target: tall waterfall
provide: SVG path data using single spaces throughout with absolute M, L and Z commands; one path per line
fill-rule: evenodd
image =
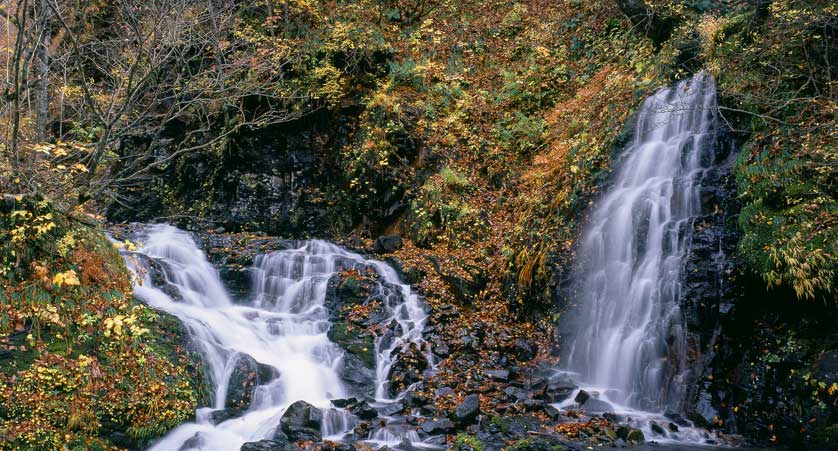
M 344 354 L 342 350 L 328 339 L 329 316 L 324 305 L 329 278 L 340 270 L 354 268 L 373 268 L 392 293 L 386 298 L 385 306 L 392 319 L 401 325 L 402 334 L 386 342 L 376 341 L 376 393 L 380 402 L 385 398 L 387 374 L 393 362 L 392 351 L 401 344 L 421 341 L 426 318 L 418 297 L 408 285 L 401 283 L 396 272 L 384 263 L 366 259 L 332 244 L 321 241 L 301 242 L 298 248 L 276 252 L 258 257 L 253 269 L 253 293 L 249 300 L 235 304 L 229 297 L 215 270 L 187 233 L 167 225 L 155 225 L 146 229 L 142 247 L 137 253 L 126 253 L 126 262 L 138 277 L 134 295 L 151 306 L 177 316 L 184 324 L 201 352 L 214 389 L 213 406 L 198 411 L 197 422 L 180 426 L 156 443 L 152 450 L 162 451 L 199 449 L 205 451 L 236 451 L 243 443 L 271 437 L 287 407 L 298 400 L 304 400 L 325 411 L 322 435 L 338 438 L 354 425 L 354 418 L 346 412 L 331 409 L 330 401 L 350 395 L 339 376 Z M 235 365 L 242 355 L 250 356 L 263 367 L 269 367 L 278 376 L 257 386 L 251 404 L 243 416 L 213 424 L 212 413 L 224 409 L 226 396 Z M 153 265 L 159 265 L 169 287 L 174 287 L 176 293 L 152 284 Z
M 717 129 L 715 86 L 711 76 L 700 74 L 668 88 L 661 89 L 643 103 L 638 116 L 634 138 L 617 164 L 612 184 L 595 206 L 578 249 L 576 297 L 578 311 L 573 320 L 573 343 L 564 357 L 564 366 L 581 383 L 596 388 L 608 402 L 630 408 L 656 412 L 681 411 L 690 370 L 687 366 L 685 319 L 679 305 L 694 219 L 701 211 L 699 191 L 702 175 L 712 162 L 712 147 Z

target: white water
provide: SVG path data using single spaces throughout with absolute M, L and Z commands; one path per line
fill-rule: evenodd
M 323 436 L 338 439 L 356 424 L 354 417 L 344 411 L 331 408 L 330 400 L 344 398 L 350 395 L 338 375 L 343 363 L 343 351 L 326 337 L 330 326 L 324 303 L 329 278 L 339 270 L 353 268 L 372 268 L 389 288 L 384 303 L 391 318 L 401 325 L 402 334 L 385 345 L 380 338 L 376 338 L 376 394 L 380 401 L 385 401 L 387 373 L 394 362 L 393 349 L 406 342 L 421 342 L 426 317 L 418 297 L 408 285 L 401 283 L 394 269 L 379 261 L 369 260 L 324 241 L 301 242 L 299 248 L 276 252 L 258 257 L 254 267 L 254 289 L 250 300 L 241 304 L 233 304 L 215 270 L 187 233 L 166 225 L 154 225 L 145 230 L 141 249 L 137 253 L 147 256 L 162 265 L 169 285 L 176 287 L 182 299 L 174 299 L 158 287 L 152 286 L 146 261 L 126 252 L 126 263 L 137 275 L 135 295 L 151 306 L 177 316 L 186 326 L 194 342 L 199 346 L 214 389 L 213 407 L 199 410 L 196 422 L 180 426 L 156 443 L 151 449 L 157 451 L 193 449 L 182 445 L 190 439 L 198 441 L 201 451 L 236 451 L 243 443 L 272 437 L 284 410 L 295 401 L 304 400 L 324 410 Z M 232 368 L 240 353 L 251 356 L 260 363 L 274 368 L 280 377 L 256 389 L 251 406 L 243 416 L 214 425 L 208 421 L 211 411 L 223 409 Z
M 700 212 L 699 188 L 703 173 L 712 160 L 712 148 L 716 127 L 714 82 L 709 75 L 699 74 L 691 79 L 661 90 L 645 101 L 639 113 L 634 139 L 617 165 L 613 183 L 595 206 L 579 247 L 576 291 L 578 311 L 574 319 L 573 344 L 565 356 L 563 367 L 576 382 L 619 411 L 637 418 L 655 418 L 654 413 L 682 412 L 686 386 L 692 376 L 687 365 L 685 320 L 679 307 L 684 268 L 694 219 Z M 692 431 L 682 431 L 680 439 L 701 441 Z M 560 407 L 568 407 L 572 399 Z

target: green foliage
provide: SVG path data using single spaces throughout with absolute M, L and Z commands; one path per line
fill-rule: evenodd
M 485 451 L 485 445 L 477 437 L 462 433 L 457 435 L 455 442 L 454 450 L 459 450 L 466 447 L 472 451 Z
M 73 449 L 112 449 L 113 445 L 98 436 L 106 430 L 122 430 L 140 446 L 191 418 L 201 397 L 202 379 L 186 370 L 195 366 L 194 359 L 180 349 L 184 334 L 177 321 L 138 303 L 131 298 L 130 275 L 113 245 L 97 230 L 69 221 L 58 213 L 50 218 L 52 242 L 46 246 L 36 227 L 44 222 L 37 219 L 53 211 L 48 203 L 18 201 L 12 207 L 16 219 L 2 223 L 1 233 L 24 237 L 27 244 L 26 271 L 22 271 L 24 259 L 18 261 L 19 267 L 3 276 L 0 297 L 0 380 L 0 450 Z M 10 210 L 6 206 L 2 210 L 6 219 Z M 24 232 L 12 233 L 22 227 L 26 227 Z
M 440 173 L 430 177 L 420 189 L 418 194 L 411 204 L 411 237 L 418 246 L 428 247 L 440 241 L 452 242 L 461 245 L 474 242 L 483 236 L 488 225 L 482 214 L 469 203 L 468 195 L 474 191 L 474 187 L 467 177 L 449 166 L 445 166 Z

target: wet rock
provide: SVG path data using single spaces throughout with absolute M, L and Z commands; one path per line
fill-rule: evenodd
M 249 442 L 245 443 L 240 447 L 239 451 L 299 451 L 300 448 L 290 443 L 272 440 L 262 440 L 257 442 Z
M 394 397 L 411 385 L 422 380 L 422 374 L 428 367 L 428 362 L 424 354 L 420 348 L 416 343 L 411 342 L 404 348 L 398 348 L 393 351 L 399 354 L 397 359 L 390 369 L 388 376 L 390 383 L 389 389 L 390 395 Z
M 403 412 L 405 408 L 404 404 L 399 402 L 395 402 L 382 407 L 380 411 L 382 415 L 387 416 L 392 416 L 397 414 Z
M 661 426 L 656 422 L 652 421 L 651 423 L 650 421 L 650 429 L 655 433 L 661 435 L 666 435 L 666 432 L 662 426 Z
M 203 435 L 199 433 L 195 433 L 193 436 L 186 440 L 178 450 L 179 451 L 186 451 L 199 450 L 206 445 L 206 441 Z
M 455 425 L 452 421 L 445 418 L 439 419 L 433 419 L 425 421 L 422 426 L 422 431 L 428 434 L 433 435 L 446 434 L 453 431 L 455 429 Z
M 344 321 L 340 321 L 332 324 L 327 334 L 328 338 L 343 349 L 348 353 L 354 356 L 367 368 L 375 368 L 375 349 L 374 338 L 368 333 L 359 331 L 357 327 L 352 327 Z
M 570 397 L 574 390 L 576 390 L 577 386 L 570 382 L 560 381 L 558 382 L 549 383 L 545 388 L 543 392 L 543 399 L 550 403 L 555 403 L 564 401 Z
M 357 398 L 346 398 L 342 399 L 336 399 L 329 401 L 333 406 L 339 408 L 346 408 L 352 405 L 354 405 L 360 402 Z
M 209 423 L 216 425 L 225 421 L 241 416 L 245 412 L 241 409 L 224 409 L 213 411 L 209 416 Z
M 403 400 L 406 406 L 411 407 L 421 407 L 428 404 L 430 402 L 427 397 L 423 396 L 419 394 L 414 391 L 409 391 L 405 393 Z
M 628 441 L 638 443 L 642 443 L 645 441 L 645 437 L 643 433 L 640 429 L 633 429 L 627 434 L 626 439 Z
M 668 429 L 673 432 L 678 432 L 679 430 L 679 426 L 674 423 L 670 422 L 668 425 Z
M 345 354 L 343 361 L 343 366 L 340 371 L 339 375 L 345 384 L 356 394 L 361 395 L 372 396 L 375 390 L 375 371 L 364 364 L 358 357 L 353 354 Z
M 397 447 L 398 450 L 403 451 L 413 451 L 416 449 L 415 448 L 410 440 L 405 437 L 402 440 Z
M 602 414 L 602 417 L 612 422 L 613 423 L 619 423 L 624 421 L 623 417 L 613 412 L 606 412 Z
M 394 252 L 402 247 L 403 243 L 401 237 L 397 235 L 383 235 L 378 237 L 375 241 L 374 246 L 374 251 L 378 254 L 385 254 Z
M 280 430 L 287 436 L 290 441 L 309 441 L 318 442 L 322 440 L 321 429 L 323 414 L 318 408 L 304 401 L 297 401 L 290 406 L 283 415 L 280 421 Z
M 591 396 L 588 392 L 584 390 L 580 390 L 574 399 L 574 401 L 580 405 L 582 405 L 586 402 L 591 398 Z
M 272 367 L 260 364 L 251 356 L 244 354 L 238 354 L 235 358 L 225 397 L 225 407 L 229 409 L 247 409 L 250 405 L 253 394 L 257 386 L 269 382 L 277 377 L 277 373 Z
M 462 402 L 457 405 L 455 409 L 455 419 L 460 424 L 469 424 L 475 421 L 480 412 L 480 402 L 478 394 L 472 394 L 465 397 Z
M 613 407 L 610 403 L 600 400 L 596 398 L 590 398 L 580 406 L 587 412 L 605 412 L 609 410 L 613 409 Z

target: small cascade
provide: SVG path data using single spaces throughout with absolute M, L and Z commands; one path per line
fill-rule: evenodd
M 616 165 L 613 181 L 593 210 L 579 245 L 575 287 L 577 310 L 571 317 L 572 336 L 563 359 L 563 372 L 593 396 L 591 403 L 603 411 L 617 411 L 637 420 L 650 421 L 657 415 L 660 421 L 669 422 L 662 415 L 683 412 L 687 386 L 694 377 L 688 364 L 685 319 L 681 307 L 684 273 L 695 218 L 701 213 L 700 190 L 703 174 L 713 165 L 717 127 L 715 86 L 712 77 L 703 73 L 657 92 L 643 103 L 638 116 L 634 139 Z M 700 443 L 707 433 L 682 427 L 677 439 Z M 646 434 L 660 440 L 661 436 L 645 426 Z M 568 407 L 574 402 L 572 397 L 560 407 Z
M 294 402 L 303 400 L 319 408 L 323 414 L 321 433 L 325 439 L 339 440 L 357 425 L 357 419 L 346 410 L 332 408 L 331 401 L 352 395 L 339 376 L 344 356 L 343 350 L 329 340 L 327 334 L 331 326 L 325 302 L 329 279 L 340 270 L 372 268 L 378 275 L 385 307 L 391 321 L 398 322 L 400 334 L 387 340 L 376 338 L 376 398 L 379 403 L 393 402 L 387 396 L 388 372 L 397 358 L 393 350 L 410 342 L 421 343 L 426 317 L 420 299 L 408 284 L 403 284 L 394 269 L 379 261 L 371 260 L 324 241 L 301 241 L 295 248 L 258 256 L 252 269 L 253 287 L 249 300 L 236 304 L 230 299 L 216 271 L 187 233 L 165 224 L 146 227 L 139 238 L 143 244 L 139 252 L 125 252 L 125 261 L 136 275 L 135 295 L 151 306 L 175 315 L 183 322 L 203 357 L 213 389 L 213 405 L 199 410 L 196 422 L 180 426 L 154 444 L 152 450 L 238 450 L 242 443 L 272 438 L 283 412 Z M 219 414 L 229 410 L 230 393 L 238 388 L 237 369 L 243 366 L 260 375 L 248 406 L 232 418 Z M 421 445 L 417 435 L 407 439 Z

